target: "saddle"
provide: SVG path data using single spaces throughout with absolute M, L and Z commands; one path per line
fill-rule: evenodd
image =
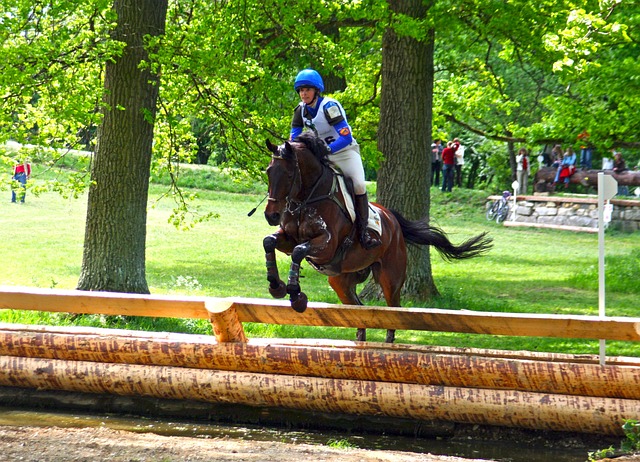
M 333 200 L 340 208 L 347 218 L 349 218 L 353 226 L 350 234 L 346 237 L 338 248 L 334 256 L 330 262 L 324 265 L 318 265 L 307 258 L 307 262 L 317 271 L 328 276 L 336 276 L 342 273 L 342 263 L 345 253 L 353 244 L 356 239 L 356 228 L 355 221 L 356 217 L 353 193 L 353 189 L 342 173 L 333 169 L 333 183 L 331 189 L 327 195 L 316 199 L 314 201 L 327 198 Z M 368 227 L 382 235 L 382 229 L 379 209 L 374 205 L 369 203 Z M 343 198 L 344 204 L 339 200 L 338 195 Z
M 356 214 L 355 213 L 354 199 L 350 188 L 348 187 L 343 175 L 340 172 L 335 175 L 339 184 L 338 191 L 343 197 L 348 215 L 352 223 L 355 223 Z M 381 220 L 380 219 L 379 208 L 369 202 L 368 228 L 374 230 L 381 236 L 382 234 Z

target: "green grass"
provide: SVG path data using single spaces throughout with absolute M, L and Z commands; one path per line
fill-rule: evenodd
M 454 194 L 443 194 L 434 188 L 432 192 L 431 223 L 441 226 L 455 243 L 487 230 L 495 241 L 493 251 L 481 258 L 451 263 L 444 262 L 434 251 L 432 257 L 433 274 L 441 296 L 427 303 L 404 299 L 403 305 L 483 311 L 598 315 L 598 288 L 597 283 L 598 249 L 597 234 L 522 228 L 506 228 L 484 219 L 484 206 L 488 192 L 455 189 Z M 169 221 L 174 205 L 170 199 L 156 200 L 168 187 L 154 182 L 150 192 L 147 240 L 147 280 L 152 293 L 268 298 L 262 238 L 273 230 L 262 217 L 262 205 L 251 218 L 246 215 L 263 197 L 266 186 L 236 179 L 208 166 L 191 169 L 181 180 L 200 187 L 188 191 L 198 194 L 195 203 L 200 214 L 213 213 L 218 217 L 186 231 L 176 229 Z M 0 275 L 0 285 L 20 285 L 45 288 L 75 289 L 80 274 L 86 207 L 86 194 L 77 199 L 65 199 L 54 193 L 28 194 L 26 204 L 11 204 L 6 190 L 6 201 L 0 201 L 0 227 L 5 245 L 0 247 L 0 256 L 4 270 Z M 607 288 L 606 301 L 607 314 L 613 316 L 638 316 L 640 235 L 608 232 L 606 238 Z M 398 342 L 504 349 L 596 354 L 598 350 L 598 341 L 511 337 L 411 331 L 397 333 Z M 110 316 L 73 316 L 57 313 L 0 311 L 0 322 L 71 324 L 185 332 L 211 333 L 209 323 L 201 320 L 135 319 Z M 263 337 L 311 337 L 355 339 L 355 329 L 247 324 L 247 335 Z M 310 300 L 335 304 L 339 301 L 323 277 L 304 263 L 301 283 Z M 611 355 L 640 356 L 640 346 L 629 342 L 607 342 L 607 352 Z M 368 340 L 384 341 L 384 331 L 369 330 Z M 279 253 L 280 273 L 286 274 L 287 257 Z

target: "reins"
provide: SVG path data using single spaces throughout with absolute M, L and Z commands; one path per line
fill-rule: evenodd
M 309 205 L 327 199 L 334 201 L 344 213 L 347 213 L 344 207 L 336 197 L 336 193 L 338 189 L 338 182 L 335 174 L 332 174 L 332 184 L 327 193 L 314 197 L 314 195 L 320 184 L 328 167 L 323 163 L 321 163 L 322 172 L 314 183 L 308 195 L 301 201 L 297 201 L 292 199 L 293 190 L 297 180 L 303 181 L 297 156 L 296 157 L 296 163 L 295 176 L 288 194 L 286 198 L 286 206 L 285 211 L 291 213 L 292 215 L 299 214 Z M 300 189 L 302 188 L 302 184 L 300 184 Z M 279 155 L 277 158 L 281 158 Z

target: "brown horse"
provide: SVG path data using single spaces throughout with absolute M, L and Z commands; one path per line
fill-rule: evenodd
M 364 282 L 372 271 L 376 283 L 380 284 L 387 306 L 400 306 L 400 293 L 406 278 L 407 243 L 418 245 L 433 245 L 446 260 L 471 258 L 479 255 L 491 248 L 491 239 L 482 234 L 472 238 L 458 246 L 453 245 L 441 229 L 429 226 L 426 220 L 409 221 L 396 212 L 375 204 L 380 216 L 382 245 L 367 251 L 359 243 L 335 173 L 329 166 L 328 153 L 322 141 L 306 132 L 295 141 L 276 146 L 267 141 L 267 147 L 272 153 L 272 159 L 267 169 L 269 184 L 268 201 L 264 214 L 269 224 L 280 228 L 274 233 L 265 237 L 263 243 L 266 255 L 267 277 L 270 284 L 269 291 L 277 299 L 289 294 L 292 308 L 299 312 L 305 311 L 308 299 L 299 286 L 300 264 L 304 259 L 319 272 L 328 276 L 328 281 L 343 304 L 363 305 L 356 292 L 357 284 Z M 280 278 L 276 262 L 275 249 L 290 255 L 292 260 L 287 285 Z M 357 340 L 366 340 L 366 329 L 358 329 Z M 389 330 L 385 341 L 394 342 L 395 331 Z

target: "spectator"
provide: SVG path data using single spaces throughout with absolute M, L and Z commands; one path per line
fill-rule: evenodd
M 551 155 L 552 162 L 551 166 L 558 168 L 562 162 L 563 156 L 562 149 L 561 145 L 555 145 L 552 150 Z
M 436 186 L 440 184 L 440 174 L 442 157 L 442 153 L 444 148 L 440 139 L 435 139 L 431 146 L 432 159 L 431 185 L 436 185 Z
M 593 148 L 589 141 L 589 133 L 585 130 L 579 134 L 577 138 L 581 141 L 580 162 L 580 167 L 584 169 L 592 169 L 592 160 Z
M 539 153 L 537 157 L 538 162 L 540 166 L 549 167 L 552 165 L 551 152 L 551 150 L 548 152 L 548 146 L 546 143 L 543 148 Z
M 12 186 L 12 198 L 11 202 L 16 203 L 18 198 L 20 198 L 20 202 L 23 203 L 25 202 L 26 192 L 26 181 L 30 178 L 31 172 L 31 165 L 26 159 L 21 163 L 16 164 L 13 169 L 12 180 L 17 181 L 20 185 L 22 190 L 20 190 L 16 195 L 16 188 Z
M 517 167 L 517 180 L 519 184 L 519 191 L 523 194 L 527 195 L 528 183 L 528 178 L 530 174 L 530 161 L 527 149 L 525 148 L 520 148 L 516 157 Z
M 620 152 L 615 152 L 614 150 L 614 154 L 613 171 L 614 173 L 619 174 L 627 170 L 626 164 Z
M 455 157 L 455 150 L 453 141 L 448 141 L 446 149 L 445 147 L 442 154 L 443 168 L 443 175 L 442 192 L 451 192 L 452 190 L 454 179 Z
M 558 168 L 554 182 L 554 186 L 559 180 L 563 180 L 565 184 L 565 189 L 568 188 L 569 181 L 574 172 L 575 172 L 576 156 L 571 146 L 569 146 L 564 154 L 563 158 Z
M 621 153 L 614 151 L 614 159 L 613 174 L 620 174 L 626 171 L 627 169 L 625 160 L 623 158 Z M 625 196 L 629 195 L 629 189 L 627 185 L 619 185 L 617 194 Z
M 454 141 L 455 157 L 455 183 L 457 187 L 462 187 L 462 170 L 464 163 L 464 159 L 465 147 L 461 145 L 459 139 L 455 137 Z

